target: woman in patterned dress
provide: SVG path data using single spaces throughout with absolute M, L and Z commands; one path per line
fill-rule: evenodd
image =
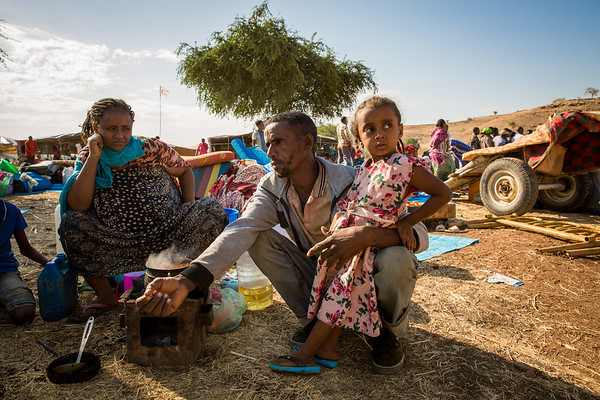
M 392 100 L 380 97 L 372 97 L 359 105 L 354 118 L 353 130 L 371 157 L 360 169 L 345 199 L 338 203 L 338 211 L 330 231 L 358 225 L 370 225 L 390 228 L 390 234 L 398 234 L 409 250 L 413 251 L 417 243 L 413 233 L 413 225 L 433 214 L 450 200 L 451 192 L 441 181 L 427 171 L 420 159 L 403 155 L 396 150 L 403 131 L 399 110 Z M 368 248 L 343 265 L 329 271 L 320 260 L 312 287 L 308 318 L 317 317 L 317 321 L 304 345 L 298 348 L 293 356 L 283 356 L 271 362 L 271 368 L 281 371 L 309 373 L 321 371 L 316 363 L 328 366 L 335 366 L 339 358 L 336 349 L 340 328 L 350 329 L 378 337 L 381 324 L 379 317 L 373 273 L 373 261 L 378 249 Z M 430 198 L 417 210 L 410 214 L 403 213 L 408 198 L 420 190 L 430 194 Z
M 431 135 L 429 155 L 432 161 L 433 170 L 436 177 L 443 181 L 447 180 L 449 174 L 455 171 L 456 167 L 453 155 L 451 150 L 450 137 L 448 133 L 448 125 L 443 119 L 439 119 L 436 124 L 436 128 Z
M 72 318 L 84 322 L 88 316 L 101 313 L 117 305 L 117 299 L 108 281 L 111 276 L 145 269 L 146 260 L 150 254 L 170 249 L 182 258 L 193 259 L 214 240 L 227 224 L 227 215 L 216 200 L 207 198 L 195 201 L 193 169 L 172 148 L 157 139 L 148 139 L 132 136 L 134 113 L 123 100 L 107 98 L 97 101 L 89 111 L 82 127 L 82 136 L 87 145 L 78 155 L 74 173 L 66 183 L 60 197 L 62 220 L 60 234 L 71 268 L 82 275 L 97 294 L 92 301 Z

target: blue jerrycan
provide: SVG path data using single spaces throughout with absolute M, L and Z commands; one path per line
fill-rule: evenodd
M 77 287 L 76 276 L 69 268 L 66 255 L 62 253 L 59 254 L 43 268 L 37 282 L 40 314 L 43 319 L 47 321 L 57 321 L 72 313 L 76 304 L 77 296 Z

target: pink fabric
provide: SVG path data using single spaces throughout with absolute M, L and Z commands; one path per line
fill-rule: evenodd
M 328 270 L 322 265 L 318 265 L 312 288 L 308 314 L 309 319 L 316 317 L 327 324 L 362 332 L 370 336 L 379 336 L 381 325 L 378 311 L 373 272 L 373 264 L 377 248 L 368 248 L 348 262 L 338 271 L 334 269 Z M 333 229 L 342 229 L 346 227 L 370 225 L 382 227 L 392 225 L 399 216 L 406 205 L 407 200 L 416 190 L 406 191 L 412 176 L 413 164 L 424 167 L 422 160 L 396 153 L 387 159 L 381 160 L 376 163 L 368 162 L 360 170 L 348 194 L 338 205 L 340 212 Z
M 431 136 L 429 157 L 430 157 L 435 165 L 441 165 L 444 163 L 445 159 L 444 155 L 442 151 L 440 151 L 440 146 L 445 140 L 449 138 L 447 131 L 444 128 L 438 127 L 432 132 Z
M 233 167 L 221 176 L 218 181 L 214 184 L 210 191 L 210 195 L 216 198 L 223 207 L 235 209 L 242 212 L 247 202 L 253 195 L 260 180 L 265 174 L 265 169 L 260 165 L 256 164 L 245 166 L 238 164 Z

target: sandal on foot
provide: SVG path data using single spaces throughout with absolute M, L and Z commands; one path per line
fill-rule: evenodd
M 284 366 L 268 363 L 270 368 L 276 371 L 297 373 L 300 374 L 311 374 L 320 373 L 320 366 L 307 366 L 300 360 L 292 356 L 287 355 L 283 355 L 277 359 L 285 359 L 293 362 L 297 366 Z
M 82 308 L 79 312 L 73 314 L 69 317 L 69 321 L 75 323 L 82 323 L 87 321 L 91 315 L 95 317 L 116 308 L 116 306 L 111 306 L 101 303 L 90 303 Z
M 314 357 L 314 361 L 318 364 L 328 368 L 334 368 L 338 366 L 339 364 L 339 360 L 333 360 L 321 358 L 315 355 Z M 298 353 L 298 351 L 302 346 L 303 345 L 299 344 L 293 347 L 293 351 Z

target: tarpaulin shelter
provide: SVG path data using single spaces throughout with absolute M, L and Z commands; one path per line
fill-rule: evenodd
M 77 132 L 78 133 L 67 133 L 44 137 L 33 137 L 37 144 L 43 159 L 51 159 L 53 155 L 53 147 L 56 146 L 59 150 L 62 156 L 74 159 L 78 153 L 77 144 L 79 144 L 83 147 L 85 145 L 81 137 L 81 133 Z M 25 139 L 17 141 L 22 150 L 24 148 Z
M 245 134 L 216 136 L 208 139 L 209 147 L 209 151 L 235 151 L 231 144 L 234 139 L 240 139 L 248 147 L 252 147 L 252 133 Z M 319 156 L 324 157 L 328 155 L 331 147 L 337 145 L 337 139 L 335 138 L 318 135 L 317 137 L 316 150 L 316 155 Z
M 17 141 L 0 135 L 0 158 L 14 159 L 18 159 L 18 154 Z

